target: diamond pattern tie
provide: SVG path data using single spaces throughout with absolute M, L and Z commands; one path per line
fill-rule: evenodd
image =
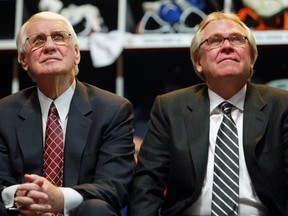
M 223 114 L 223 118 L 216 140 L 214 163 L 213 191 L 212 194 L 212 210 L 211 215 L 214 216 L 236 216 L 237 214 L 239 199 L 239 167 L 238 140 L 237 129 L 235 124 L 231 116 L 232 105 L 226 101 L 218 105 L 221 107 Z
M 58 113 L 54 103 L 52 102 L 49 110 L 47 123 L 46 130 L 45 140 L 44 163 L 44 177 L 45 177 L 50 181 L 57 186 L 62 186 L 63 174 L 63 164 L 64 160 L 63 153 L 64 149 L 63 138 L 63 133 L 62 128 L 58 120 Z

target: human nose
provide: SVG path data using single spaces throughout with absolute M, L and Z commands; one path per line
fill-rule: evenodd
M 44 44 L 45 47 L 55 47 L 56 46 L 51 36 L 49 35 L 47 35 L 46 38 L 46 40 Z
M 222 46 L 227 46 L 227 43 L 229 46 L 232 45 L 229 39 L 230 38 L 223 38 Z

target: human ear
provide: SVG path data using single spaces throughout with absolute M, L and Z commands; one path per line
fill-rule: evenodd
M 203 70 L 202 65 L 200 59 L 199 53 L 197 56 L 196 54 L 193 58 L 194 62 L 194 66 L 198 73 L 202 73 L 202 68 Z
M 78 46 L 75 46 L 75 65 L 78 65 L 80 61 L 81 57 L 80 52 L 80 50 Z
M 24 53 L 21 53 L 20 56 L 20 63 L 23 69 L 26 71 L 28 70 L 28 65 L 26 57 Z

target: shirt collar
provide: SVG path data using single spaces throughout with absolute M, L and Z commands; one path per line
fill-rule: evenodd
M 244 103 L 247 87 L 247 85 L 245 85 L 240 91 L 230 98 L 231 99 L 226 100 L 227 101 L 233 105 L 238 109 L 242 111 L 244 111 Z M 209 88 L 208 90 L 208 94 L 210 101 L 210 113 L 212 113 L 218 106 L 220 104 L 224 101 L 225 101 L 225 99 L 224 99 L 211 90 Z
M 46 119 L 47 119 L 49 108 L 53 101 L 57 109 L 61 123 L 64 123 L 69 111 L 70 105 L 76 86 L 76 81 L 74 80 L 70 87 L 62 94 L 57 98 L 54 100 L 46 96 L 38 89 L 38 95 L 42 113 L 42 116 Z

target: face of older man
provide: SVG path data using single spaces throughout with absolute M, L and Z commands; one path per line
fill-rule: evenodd
M 72 72 L 76 64 L 78 64 L 80 60 L 80 53 L 79 48 L 74 46 L 72 42 L 70 33 L 64 22 L 60 20 L 52 20 L 38 19 L 32 21 L 29 25 L 27 29 L 27 37 L 28 39 L 25 44 L 25 48 L 26 52 L 22 58 L 21 64 L 25 70 L 29 70 L 32 76 L 36 79 L 45 75 L 71 75 Z
M 223 83 L 233 82 L 242 83 L 239 85 L 244 85 L 250 77 L 252 66 L 249 42 L 246 36 L 245 30 L 239 24 L 229 20 L 215 20 L 208 24 L 201 33 L 200 55 L 196 63 L 197 70 L 205 76 L 207 85 L 212 89 L 216 86 L 223 85 Z

